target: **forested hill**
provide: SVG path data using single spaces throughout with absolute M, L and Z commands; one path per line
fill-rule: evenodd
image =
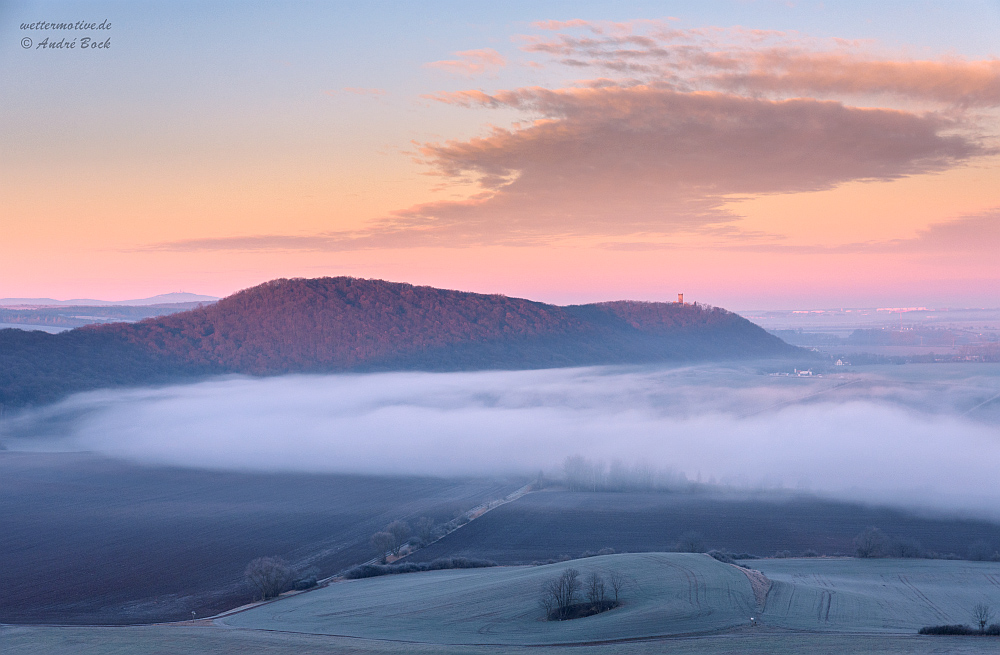
M 54 335 L 9 329 L 0 331 L 0 403 L 8 407 L 51 401 L 70 392 L 101 387 L 152 383 L 224 373 L 267 375 L 295 372 L 506 369 L 784 356 L 801 352 L 734 313 L 696 304 L 632 302 L 628 301 L 571 306 L 557 306 L 497 295 L 485 295 L 373 280 L 343 278 L 279 279 L 237 293 L 209 306 L 138 322 L 89 326 Z

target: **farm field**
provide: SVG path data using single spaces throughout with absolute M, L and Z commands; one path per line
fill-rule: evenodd
M 262 555 L 279 555 L 300 568 L 314 566 L 325 576 L 370 558 L 369 535 L 395 519 L 413 519 L 425 514 L 444 521 L 480 502 L 505 495 L 524 482 L 483 479 L 451 479 L 229 472 L 142 466 L 80 453 L 0 453 L 0 623 L 123 624 L 171 620 L 210 615 L 250 600 L 242 579 L 247 562 Z
M 661 635 L 726 630 L 743 624 L 756 612 L 756 601 L 749 580 L 737 567 L 720 563 L 706 555 L 650 553 L 604 556 L 544 566 L 442 571 L 339 582 L 317 591 L 300 595 L 223 618 L 218 622 L 234 627 L 446 644 L 491 644 L 518 645 L 621 640 Z M 542 585 L 572 566 L 584 578 L 591 573 L 621 572 L 630 581 L 622 592 L 623 606 L 586 619 L 551 622 L 542 620 L 544 613 L 538 605 Z
M 713 635 L 704 635 L 607 644 L 552 646 L 456 646 L 365 640 L 331 636 L 272 632 L 204 626 L 154 626 L 99 628 L 73 627 L 0 627 L 0 639 L 6 655 L 130 655 L 137 653 L 155 653 L 159 655 L 231 655 L 330 655 L 493 655 L 499 653 L 531 655 L 681 655 L 843 655 L 848 652 L 875 655 L 978 655 L 995 650 L 977 638 L 814 633 L 795 633 L 764 629 Z
M 762 609 L 744 572 L 702 554 L 648 553 L 602 556 L 544 566 L 422 573 L 343 582 L 220 619 L 219 623 L 235 627 L 441 644 L 509 645 L 588 643 L 668 636 L 716 633 L 747 628 L 752 615 L 766 628 L 792 631 L 913 634 L 924 625 L 970 622 L 974 604 L 1000 598 L 1000 564 L 917 560 L 807 559 L 763 562 L 759 570 L 776 577 Z M 623 606 L 582 620 L 544 622 L 538 603 L 541 585 L 571 566 L 582 573 L 620 571 L 630 582 L 622 592 Z
M 1000 548 L 1000 525 L 984 521 L 937 518 L 931 515 L 916 515 L 899 510 L 817 499 L 804 495 L 768 493 L 732 495 L 708 493 L 666 492 L 640 493 L 596 493 L 549 490 L 527 495 L 499 508 L 409 557 L 413 561 L 428 561 L 439 557 L 456 556 L 487 558 L 505 564 L 527 564 L 611 547 L 618 552 L 671 551 L 681 535 L 691 530 L 700 534 L 705 547 L 768 556 L 785 549 L 796 555 L 810 548 L 821 554 L 853 554 L 853 538 L 870 525 L 875 525 L 891 536 L 916 540 L 927 550 L 964 555 L 973 542 L 982 541 L 994 549 Z
M 1000 600 L 1000 564 L 993 562 L 879 559 L 810 559 L 758 560 L 749 563 L 773 581 L 763 619 L 767 624 L 798 630 L 886 632 L 907 632 L 929 625 L 972 624 L 972 608 L 978 603 L 996 606 Z M 993 643 L 1000 650 L 1000 639 Z

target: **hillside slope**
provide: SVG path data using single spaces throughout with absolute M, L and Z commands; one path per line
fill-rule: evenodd
M 648 638 L 660 635 L 720 631 L 743 625 L 757 612 L 757 603 L 749 581 L 737 567 L 718 562 L 704 554 L 644 553 L 602 556 L 543 566 L 439 571 L 337 582 L 323 589 L 257 607 L 219 620 L 225 625 L 238 628 L 352 636 L 363 639 L 401 640 L 436 644 L 525 645 L 580 643 Z M 592 573 L 604 576 L 618 572 L 627 582 L 620 592 L 621 607 L 591 617 L 566 621 L 545 621 L 539 602 L 543 585 L 571 567 L 578 570 L 582 580 Z
M 227 373 L 270 375 L 294 372 L 506 369 L 784 356 L 802 352 L 732 312 L 696 304 L 616 302 L 564 307 L 497 295 L 478 294 L 340 276 L 336 278 L 276 280 L 233 294 L 213 305 L 132 323 L 89 326 L 57 335 L 0 330 L 0 405 L 15 406 L 49 401 L 77 390 Z
M 748 628 L 752 616 L 764 635 L 773 631 L 911 634 L 924 625 L 968 622 L 972 606 L 994 594 L 1000 564 L 926 560 L 863 560 L 853 559 L 757 560 L 749 562 L 772 580 L 762 609 L 745 574 L 737 567 L 715 561 L 709 555 L 676 553 L 637 553 L 601 556 L 540 566 L 417 573 L 334 583 L 325 588 L 262 605 L 220 620 L 225 625 L 246 629 L 349 636 L 357 638 L 440 644 L 527 646 L 575 643 L 581 645 L 672 636 L 708 635 Z M 572 566 L 585 578 L 592 572 L 605 576 L 617 571 L 628 581 L 621 593 L 622 606 L 591 617 L 567 621 L 544 621 L 538 602 L 542 585 Z M 985 652 L 995 652 L 995 641 L 978 642 Z M 744 652 L 719 645 L 719 652 Z M 673 650 L 663 646 L 649 652 L 667 652 Z M 938 641 L 944 653 L 952 651 Z M 841 652 L 861 652 L 847 647 Z

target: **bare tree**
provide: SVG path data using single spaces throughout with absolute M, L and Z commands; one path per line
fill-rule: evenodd
M 920 557 L 923 552 L 922 547 L 919 542 L 914 539 L 906 537 L 892 540 L 891 549 L 893 556 L 901 558 L 915 558 Z
M 626 578 L 624 574 L 618 571 L 614 571 L 609 574 L 607 579 L 613 593 L 616 606 L 619 601 L 619 595 L 626 583 Z
M 566 458 L 564 462 L 564 472 L 569 489 L 576 491 L 597 491 L 603 488 L 605 484 L 605 464 L 601 462 L 593 462 L 581 456 L 577 455 Z
M 554 612 L 559 620 L 565 617 L 569 608 L 575 604 L 577 595 L 580 589 L 579 572 L 575 569 L 569 568 L 556 578 L 549 581 L 543 586 L 542 606 L 547 608 L 547 617 L 552 618 Z
M 377 555 L 383 561 L 388 553 L 392 550 L 395 542 L 393 535 L 385 531 L 380 531 L 372 535 L 371 540 L 371 544 Z
M 705 552 L 705 547 L 703 539 L 699 533 L 692 531 L 687 531 L 680 536 L 678 540 L 675 548 L 677 552 L 692 553 L 700 553 Z
M 585 588 L 588 600 L 591 604 L 603 609 L 606 598 L 606 587 L 603 578 L 597 573 L 593 571 L 586 579 Z
M 246 579 L 256 593 L 260 594 L 262 600 L 275 597 L 283 591 L 289 580 L 292 573 L 291 569 L 281 557 L 261 557 L 251 561 L 247 566 L 244 573 Z
M 384 530 L 391 535 L 392 539 L 391 551 L 394 556 L 398 555 L 403 545 L 405 544 L 411 533 L 409 525 L 402 521 L 392 521 Z
M 985 632 L 986 627 L 994 617 L 994 613 L 989 605 L 982 603 L 977 603 L 973 609 L 973 614 L 975 621 L 979 626 L 980 632 Z
M 872 526 L 867 529 L 855 537 L 854 542 L 856 556 L 860 558 L 873 558 L 884 557 L 887 553 L 889 540 L 886 536 L 879 528 Z
M 417 535 L 425 545 L 433 539 L 433 532 L 435 525 L 435 521 L 431 518 L 425 516 L 418 519 L 416 524 Z

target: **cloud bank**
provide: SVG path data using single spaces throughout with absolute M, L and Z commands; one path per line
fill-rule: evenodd
M 700 369 L 632 370 L 598 368 L 484 373 L 405 373 L 253 379 L 233 378 L 159 389 L 89 392 L 7 423 L 9 444 L 44 443 L 94 451 L 147 463 L 214 468 L 448 476 L 555 473 L 570 454 L 610 462 L 615 459 L 739 487 L 804 489 L 826 497 L 966 512 L 1000 519 L 995 462 L 1000 461 L 1000 429 L 996 424 L 975 422 L 959 415 L 995 389 L 968 383 L 906 385 L 875 379 L 805 381 Z
M 575 20 L 536 22 L 539 32 L 517 38 L 522 53 L 542 59 L 525 63 L 553 73 L 570 71 L 581 78 L 570 82 L 490 91 L 474 89 L 426 94 L 425 98 L 474 111 L 501 109 L 524 117 L 511 127 L 491 126 L 481 137 L 415 144 L 417 159 L 449 184 L 466 184 L 467 196 L 416 205 L 391 212 L 362 229 L 303 236 L 261 235 L 186 240 L 154 245 L 154 250 L 348 250 L 384 248 L 496 245 L 545 245 L 578 241 L 669 246 L 679 236 L 713 247 L 746 246 L 762 241 L 781 247 L 781 235 L 745 232 L 727 205 L 740 197 L 820 191 L 857 181 L 886 181 L 944 171 L 997 152 L 995 113 L 1000 104 L 1000 61 L 944 57 L 921 61 L 878 49 L 875 44 L 837 39 L 814 39 L 795 33 L 727 28 L 677 29 L 671 21 L 644 20 L 620 23 Z M 495 75 L 507 66 L 507 59 L 491 48 L 457 52 L 453 58 L 424 65 L 462 76 Z

